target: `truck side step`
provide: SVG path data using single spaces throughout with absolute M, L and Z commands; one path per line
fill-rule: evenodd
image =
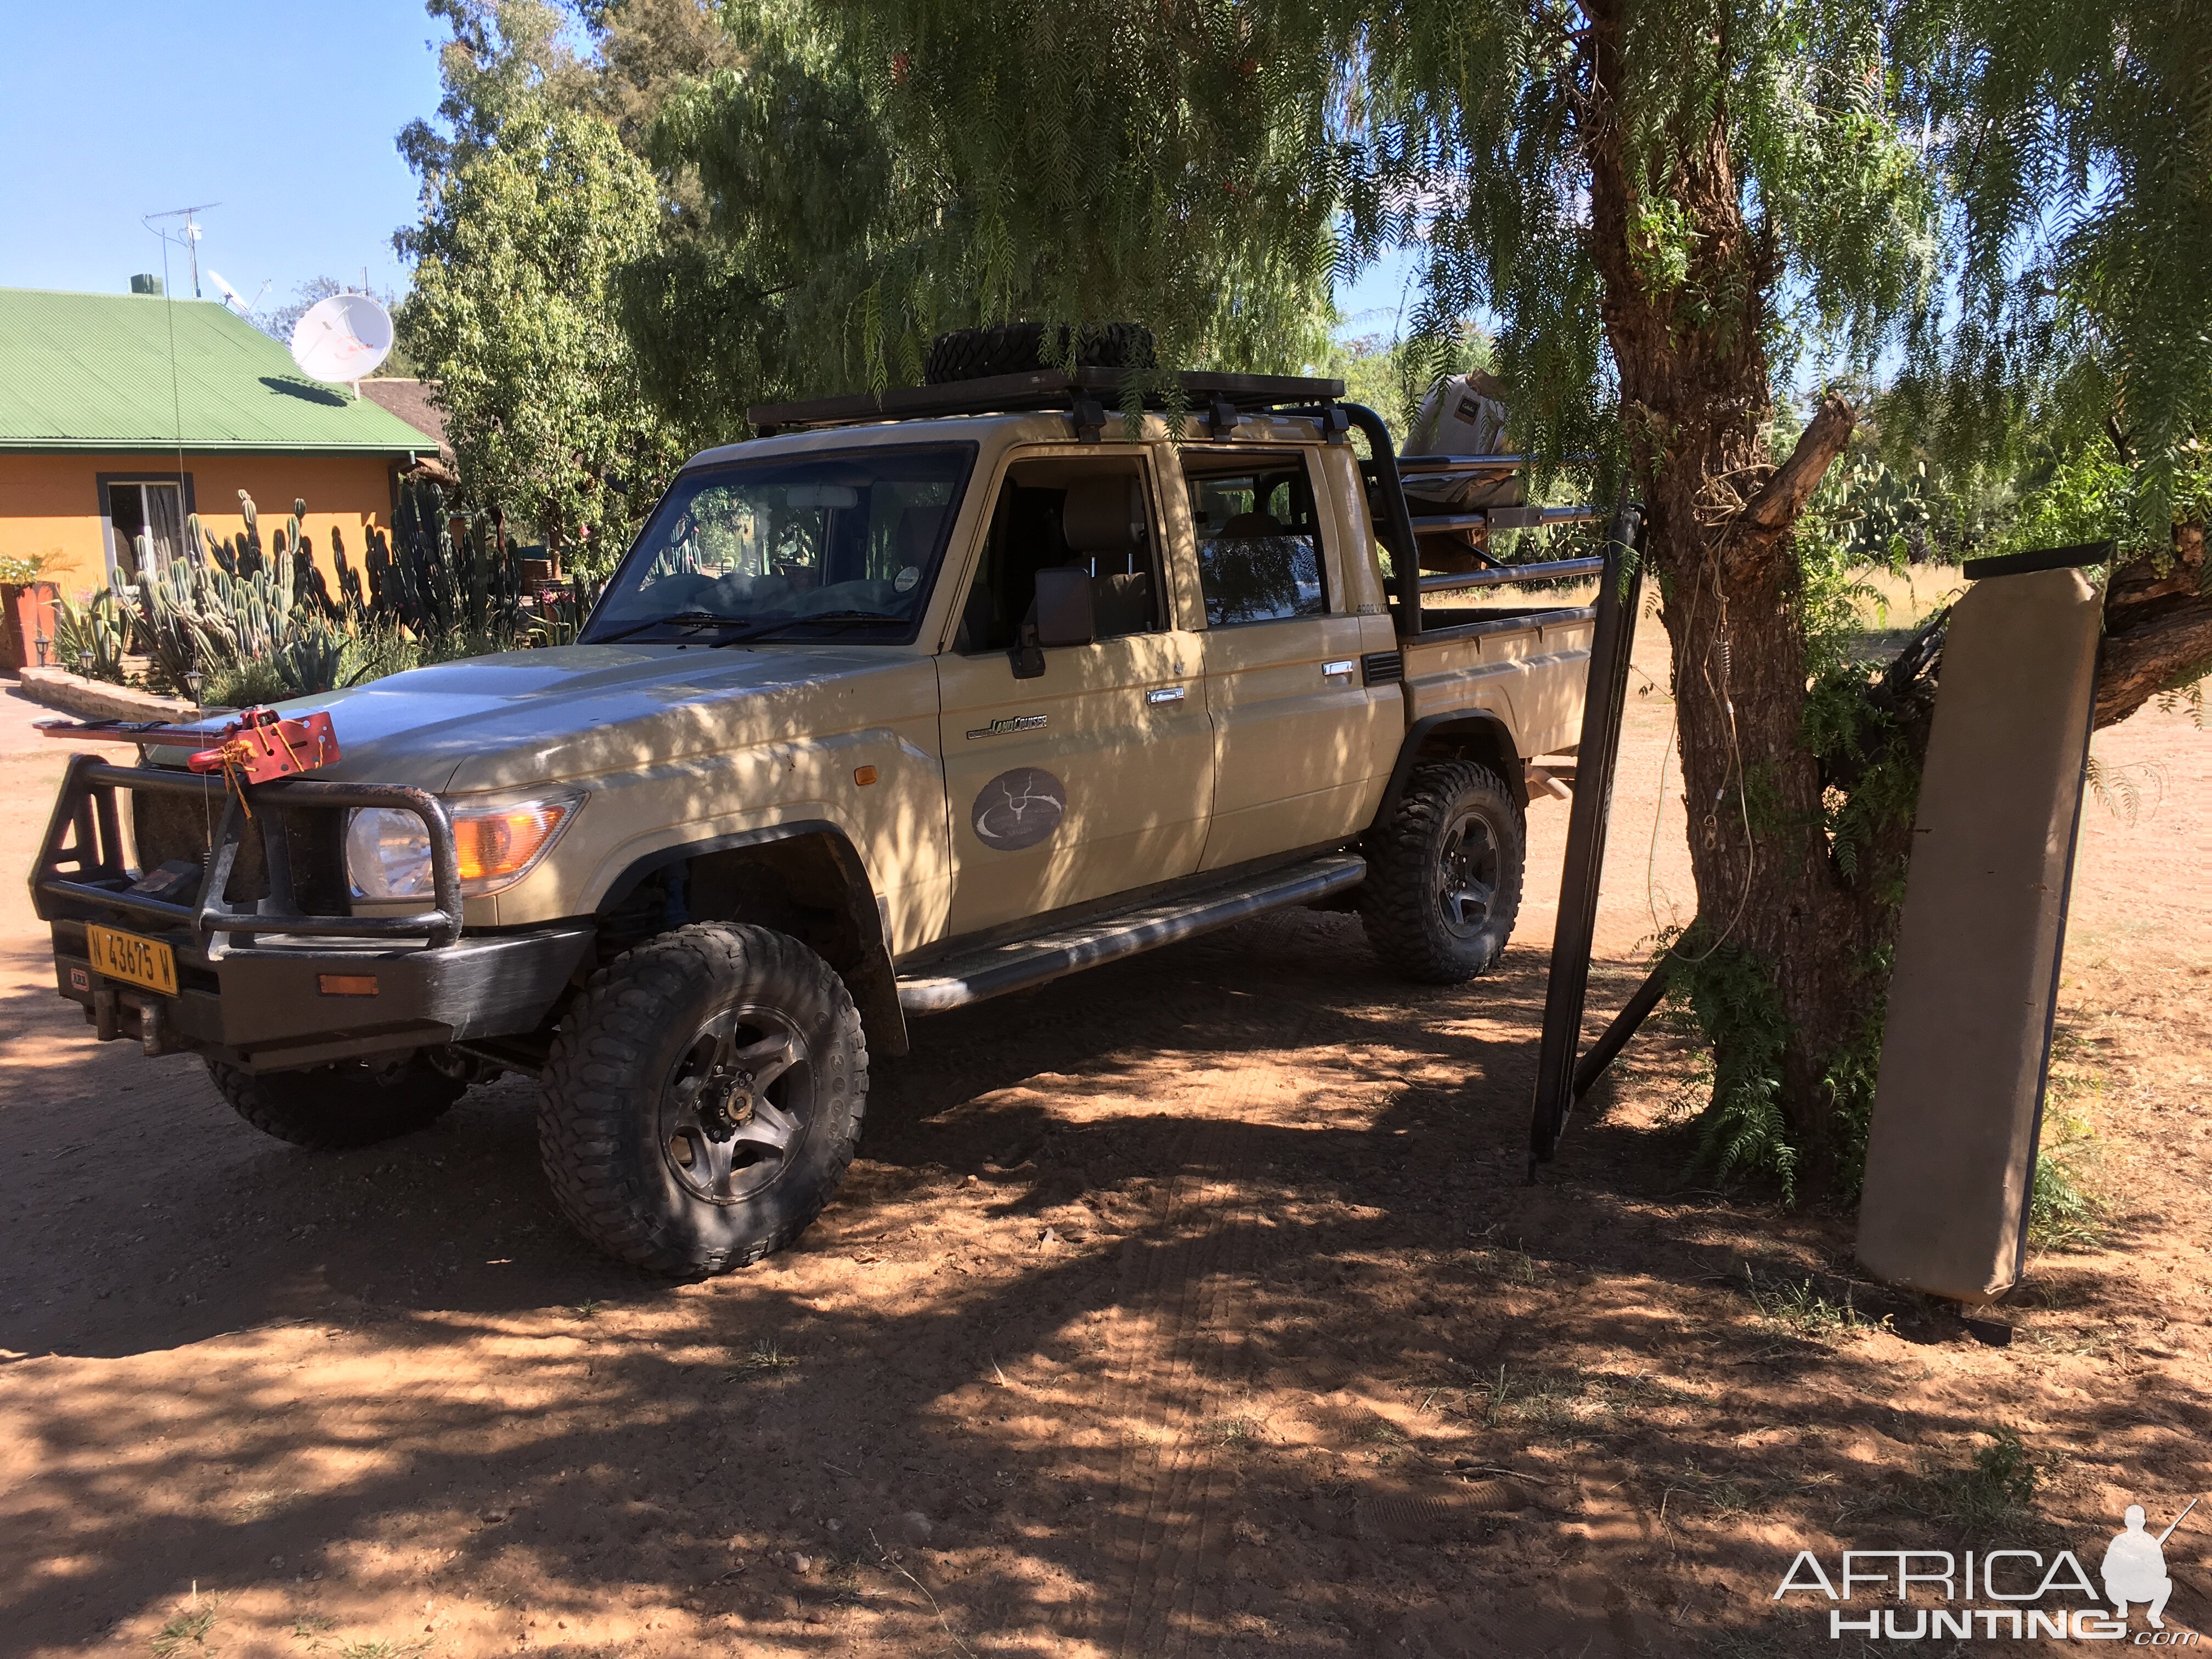
M 1043 935 L 983 947 L 932 965 L 926 973 L 898 980 L 899 1005 L 909 1015 L 939 1012 L 1048 981 L 1082 969 L 1201 934 L 1259 914 L 1313 902 L 1358 884 L 1367 874 L 1365 860 L 1354 854 L 1334 854 L 1179 899 L 1095 917 Z

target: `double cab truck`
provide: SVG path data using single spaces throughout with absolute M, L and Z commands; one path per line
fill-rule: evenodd
M 255 785 L 190 771 L 174 739 L 149 744 L 134 767 L 74 755 L 31 884 L 52 934 L 58 984 L 102 1037 L 199 1054 L 220 1094 L 258 1128 L 307 1147 L 354 1146 L 409 1133 L 502 1070 L 539 1078 L 542 1162 L 559 1206 L 592 1243 L 642 1269 L 691 1277 L 752 1261 L 791 1240 L 829 1201 L 855 1151 L 874 1054 L 902 1054 L 925 1018 L 1291 905 L 1356 910 L 1376 957 L 1413 981 L 1462 982 L 1498 960 L 1521 902 L 1531 763 L 1575 746 L 1595 613 L 1559 585 L 1597 570 L 1596 558 L 1501 564 L 1492 532 L 1589 514 L 1495 503 L 1515 458 L 1395 454 L 1384 424 L 1328 380 L 1188 374 L 1175 407 L 1122 410 L 1120 373 L 1078 367 L 754 410 L 755 437 L 691 459 L 613 574 L 576 643 L 426 666 L 296 706 L 328 712 L 340 757 L 310 774 Z

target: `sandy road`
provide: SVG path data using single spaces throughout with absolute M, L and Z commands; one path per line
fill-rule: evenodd
M 2147 715 L 2100 740 L 2106 772 L 2158 797 L 2136 824 L 2091 813 L 2077 888 L 2064 1048 L 2123 1211 L 2112 1250 L 2039 1261 L 2008 1350 L 1860 1285 L 1895 1328 L 1846 1339 L 1777 1328 L 1739 1288 L 1744 1273 L 1844 1294 L 1849 1218 L 1723 1201 L 1682 1176 L 1668 1036 L 1639 1045 L 1612 1109 L 1577 1127 L 1555 1180 L 1518 1184 L 1565 807 L 1536 809 L 1530 902 L 1504 969 L 1468 991 L 1410 993 L 1377 973 L 1350 917 L 1282 915 L 921 1026 L 915 1055 L 879 1066 L 863 1152 L 845 1194 L 799 1248 L 755 1271 L 701 1286 L 648 1282 L 594 1258 L 560 1225 L 536 1172 L 529 1085 L 503 1080 L 416 1138 L 359 1153 L 312 1157 L 258 1137 L 222 1108 L 191 1060 L 99 1044 L 61 1000 L 20 884 L 0 888 L 0 1594 L 14 1652 L 143 1652 L 173 1619 L 224 1655 L 329 1653 L 1620 1654 L 1688 1651 L 1730 1630 L 1786 1651 L 1811 1627 L 1771 1627 L 1765 1591 L 1796 1542 L 1942 1532 L 1909 1502 L 1927 1468 L 1967 1455 L 1992 1422 L 2014 1422 L 2053 1458 L 2038 1524 L 2090 1535 L 2124 1492 L 2211 1486 L 2205 1377 L 2212 894 L 2172 872 L 2212 845 L 2212 744 L 2172 716 Z M 1625 994 L 1656 899 L 1686 893 L 1677 805 L 1659 806 L 1664 698 L 1632 699 L 1594 1003 Z M 61 765 L 15 698 L 0 699 L 0 848 L 26 863 Z M 2172 1549 L 2182 1621 L 2212 1614 L 2197 1554 Z

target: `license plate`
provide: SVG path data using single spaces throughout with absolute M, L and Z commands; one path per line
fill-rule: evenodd
M 173 952 L 167 944 L 88 923 L 87 935 L 91 966 L 96 972 L 167 995 L 176 995 L 178 988 Z

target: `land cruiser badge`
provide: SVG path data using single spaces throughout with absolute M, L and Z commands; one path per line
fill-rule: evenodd
M 1063 820 L 1066 799 L 1066 785 L 1054 775 L 1040 769 L 1025 767 L 1012 769 L 991 779 L 978 793 L 972 809 L 971 822 L 977 838 L 994 850 L 1014 851 L 1030 848 L 1051 836 Z
M 1017 717 L 1004 717 L 994 720 L 985 727 L 967 730 L 966 737 L 970 740 L 1042 728 L 1047 725 L 1048 717 L 1043 714 L 1031 714 Z

